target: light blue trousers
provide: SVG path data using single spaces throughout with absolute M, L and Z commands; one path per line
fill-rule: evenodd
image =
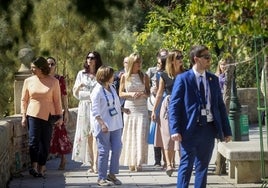
M 100 132 L 97 136 L 96 138 L 98 147 L 98 179 L 107 179 L 107 175 L 110 151 L 111 151 L 110 164 L 109 174 L 118 174 L 119 172 L 119 160 L 121 152 L 122 146 L 121 138 L 122 134 L 122 129 L 117 129 L 119 130 L 111 131 L 107 133 Z

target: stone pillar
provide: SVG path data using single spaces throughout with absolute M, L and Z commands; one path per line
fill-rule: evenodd
M 31 61 L 33 60 L 34 55 L 33 51 L 29 48 L 24 48 L 19 51 L 18 57 L 21 63 L 20 69 L 15 73 L 14 88 L 14 106 L 15 114 L 20 114 L 21 112 L 20 108 L 21 100 L 21 96 L 23 84 L 24 80 L 30 76 L 32 74 L 30 69 L 29 69 Z

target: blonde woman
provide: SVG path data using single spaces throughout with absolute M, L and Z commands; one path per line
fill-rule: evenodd
M 221 59 L 218 64 L 215 74 L 217 77 L 218 75 L 220 87 L 221 89 L 222 94 L 224 90 L 225 77 L 226 65 L 226 61 L 225 59 Z
M 123 118 L 124 120 L 124 126 L 122 138 L 123 146 L 122 150 L 122 154 L 120 160 L 123 165 L 128 166 L 130 171 L 142 171 L 142 164 L 147 164 L 148 153 L 148 149 L 147 138 L 149 129 L 148 122 L 148 116 L 147 99 L 150 93 L 149 83 L 149 79 L 147 75 L 141 71 L 142 64 L 142 60 L 139 54 L 134 53 L 129 56 L 128 61 L 128 65 L 127 70 L 122 76 L 120 81 L 119 96 L 125 99 L 124 107 L 129 109 L 131 113 L 129 114 L 124 114 Z
M 175 151 L 179 151 L 179 143 L 172 140 L 171 139 L 169 130 L 168 117 L 168 111 L 169 97 L 172 91 L 173 85 L 176 75 L 180 74 L 180 73 L 184 72 L 183 63 L 182 58 L 183 60 L 183 56 L 181 51 L 177 50 L 174 50 L 168 54 L 166 61 L 166 65 L 165 70 L 161 75 L 159 82 L 159 87 L 157 92 L 155 105 L 154 105 L 151 117 L 154 121 L 156 118 L 156 110 L 160 104 L 161 101 L 164 94 L 166 94 L 166 96 L 162 103 L 162 105 L 160 111 L 160 122 L 161 126 L 160 130 L 162 138 L 164 151 L 165 156 L 167 165 L 166 170 L 167 176 L 171 176 L 174 170 L 175 166 Z

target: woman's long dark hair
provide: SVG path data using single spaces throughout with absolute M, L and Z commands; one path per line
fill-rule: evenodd
M 99 67 L 101 67 L 103 63 L 102 62 L 101 57 L 99 53 L 95 51 L 90 51 L 87 53 L 87 57 L 86 55 L 84 66 L 85 72 L 90 73 L 90 67 L 87 62 L 87 59 L 88 55 L 92 53 L 93 55 L 94 53 L 96 63 L 94 73 L 96 73 Z

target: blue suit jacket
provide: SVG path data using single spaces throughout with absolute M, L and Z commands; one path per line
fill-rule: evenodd
M 192 69 L 182 74 L 177 76 L 174 83 L 170 100 L 169 109 L 169 119 L 170 131 L 171 135 L 176 133 L 180 133 L 182 135 L 182 139 L 190 139 L 192 134 L 195 130 L 200 113 L 200 105 L 198 91 L 198 87 L 196 81 L 195 75 Z M 211 96 L 211 109 L 214 121 L 217 131 L 217 137 L 222 141 L 224 137 L 232 135 L 225 104 L 224 104 L 219 84 L 218 77 L 212 73 L 206 72 L 206 78 L 208 82 L 210 90 Z

